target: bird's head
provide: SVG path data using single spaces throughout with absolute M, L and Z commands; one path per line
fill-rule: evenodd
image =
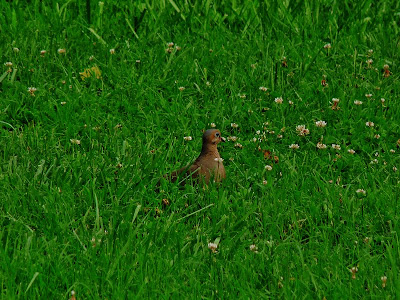
M 203 135 L 203 145 L 210 144 L 215 145 L 221 142 L 225 142 L 225 138 L 222 137 L 219 129 L 209 129 L 205 131 Z

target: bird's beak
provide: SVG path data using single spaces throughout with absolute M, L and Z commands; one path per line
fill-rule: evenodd
M 226 139 L 223 137 L 221 137 L 221 141 L 224 142 L 226 142 Z

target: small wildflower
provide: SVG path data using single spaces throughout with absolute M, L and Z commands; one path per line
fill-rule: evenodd
M 387 277 L 386 276 L 382 276 L 381 278 L 382 284 L 382 288 L 385 288 L 386 287 Z
M 366 124 L 367 127 L 374 127 L 375 124 L 373 123 L 375 122 L 367 121 Z
M 212 251 L 210 252 L 216 253 L 217 251 L 216 252 L 218 245 L 215 243 L 210 242 L 209 244 L 208 242 L 208 248 Z
M 358 272 L 358 268 L 357 267 L 353 267 L 349 270 L 352 274 L 352 279 L 356 279 L 356 273 Z
M 170 48 L 173 48 L 174 47 L 174 43 L 173 42 L 169 42 L 168 44 L 167 42 L 167 46 Z
M 292 144 L 288 146 L 290 147 L 288 148 L 295 150 L 299 149 L 300 148 L 298 144 Z
M 283 135 L 279 134 L 278 133 L 277 138 L 281 139 L 282 137 L 283 139 Z
M 137 59 L 135 62 L 138 64 L 142 63 L 141 62 L 141 60 Z
M 327 123 L 325 121 L 319 120 L 321 121 L 317 121 L 315 122 L 316 126 L 321 128 L 326 127 Z
M 181 92 L 185 90 L 185 87 L 182 86 L 178 88 L 180 90 L 178 91 L 182 91 Z
M 316 146 L 318 149 L 326 149 L 327 147 L 327 145 L 320 142 L 318 142 Z
M 385 64 L 383 67 L 384 71 L 384 77 L 386 77 L 386 78 L 390 76 L 391 74 L 391 72 L 389 70 L 389 65 Z
M 63 101 L 59 103 L 62 105 L 65 105 L 66 103 L 67 102 Z
M 372 55 L 374 51 L 372 50 L 374 49 L 369 49 L 368 51 L 368 55 Z
M 90 62 L 91 61 L 93 61 L 95 57 L 92 55 L 89 57 Z
M 368 65 L 372 65 L 373 61 L 372 59 L 368 59 L 366 62 Z
M 288 101 L 289 105 L 293 105 L 294 103 L 294 102 L 290 100 Z
M 211 123 L 210 125 L 213 129 L 214 127 L 215 129 L 216 125 L 215 123 Z
M 239 96 L 241 99 L 245 99 L 246 97 L 246 95 L 244 94 L 239 94 Z
M 287 59 L 288 58 L 284 57 L 282 59 L 282 67 L 287 68 L 288 66 Z
M 281 104 L 283 103 L 283 98 L 281 97 L 277 97 L 277 99 L 276 97 L 274 101 L 276 102 L 274 103 Z
M 234 147 L 242 149 L 243 148 L 242 144 L 238 143 L 237 142 L 234 146 Z
M 13 50 L 16 54 L 17 53 L 20 51 L 19 48 L 15 47 L 14 46 Z
M 370 92 L 369 94 L 365 94 L 366 99 L 367 98 L 371 98 L 373 96 Z
M 46 50 L 41 50 L 40 53 L 40 54 L 43 58 L 47 52 Z
M 71 292 L 71 298 L 68 300 L 76 300 L 75 293 L 75 292 L 73 289 Z
M 341 99 L 336 98 L 332 98 L 333 105 L 331 106 L 332 110 L 339 110 L 340 108 L 338 105 L 338 104 L 340 100 Z
M 66 53 L 66 49 L 63 49 L 61 48 L 56 51 L 60 54 L 65 54 Z
M 215 158 L 213 159 L 217 162 L 221 162 L 222 164 L 223 160 L 220 156 L 219 158 Z
M 270 165 L 266 165 L 265 168 L 267 171 L 271 171 L 272 170 L 272 166 Z
M 231 123 L 231 127 L 236 129 L 237 127 L 238 129 L 238 124 L 235 123 Z
M 396 152 L 396 150 L 392 149 L 390 149 L 390 151 L 392 154 Z
M 372 164 L 378 164 L 379 160 L 378 162 L 378 159 L 374 159 L 369 163 Z
M 185 136 L 184 139 L 186 141 L 191 141 L 192 139 L 192 137 L 190 136 Z
M 262 132 L 259 130 L 257 130 L 256 133 L 258 135 Z
M 371 238 L 369 237 L 365 237 L 363 241 L 364 241 L 365 244 L 368 244 L 371 240 Z
M 113 48 L 109 50 L 110 54 L 113 55 L 115 54 L 115 49 Z
M 365 196 L 366 195 L 366 191 L 363 189 L 357 189 L 356 192 L 358 195 L 362 195 Z
M 33 87 L 28 87 L 28 92 L 29 92 L 31 96 L 35 96 L 35 92 L 37 91 L 37 88 Z
M 253 142 L 257 142 L 257 138 L 255 136 L 252 140 Z
M 326 77 L 328 77 L 326 75 L 322 75 L 321 85 L 324 87 L 329 85 L 328 84 L 326 81 Z
M 398 170 L 396 166 L 394 166 L 393 169 L 394 172 L 398 172 L 396 171 Z
M 324 49 L 331 49 L 331 45 L 332 44 L 328 43 L 324 45 Z
M 162 202 L 163 206 L 168 206 L 170 203 L 168 199 L 164 198 L 163 200 L 162 198 Z
M 258 248 L 255 244 L 251 244 L 253 245 L 250 245 L 249 249 L 251 249 L 249 250 L 255 253 L 257 253 L 258 249 Z
M 263 180 L 262 184 L 265 185 L 267 185 L 268 181 L 267 183 L 267 180 L 263 179 Z
M 296 128 L 297 134 L 300 136 L 304 136 L 309 134 L 310 133 L 309 129 L 306 128 L 305 125 L 297 125 Z
M 356 105 L 362 105 L 363 103 L 363 102 L 359 100 L 355 100 L 354 103 Z
M 230 136 L 226 139 L 229 141 L 231 141 L 236 142 L 238 138 L 235 136 Z
M 341 146 L 338 144 L 332 144 L 332 148 L 336 150 L 341 150 Z
M 351 149 L 348 149 L 348 153 L 353 154 L 355 154 L 355 150 Z
M 206 83 L 206 84 L 208 87 L 212 85 L 211 84 L 208 80 Z
M 374 135 L 375 139 L 380 139 L 381 136 L 378 134 L 376 134 Z
M 179 46 L 177 46 L 175 47 L 176 51 L 180 51 L 181 49 L 181 47 Z
M 267 92 L 268 88 L 267 88 L 263 86 L 262 86 L 258 88 L 260 89 L 258 90 L 264 91 L 262 92 Z
M 80 145 L 81 143 L 81 141 L 77 139 L 70 139 L 71 143 L 73 144 Z
M 4 63 L 5 66 L 9 68 L 10 68 L 14 65 L 13 64 L 12 62 L 8 62 Z

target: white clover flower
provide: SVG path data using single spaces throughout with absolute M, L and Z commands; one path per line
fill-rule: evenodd
M 300 148 L 298 144 L 292 144 L 288 146 L 290 147 L 288 148 L 295 150 L 299 149 Z
M 358 189 L 357 188 L 356 193 L 362 195 L 366 195 L 366 191 L 363 189 Z
M 278 97 L 274 99 L 275 103 L 280 104 L 284 103 L 283 102 L 283 98 L 282 97 Z
M 218 247 L 219 246 L 215 243 L 210 242 L 209 244 L 208 242 L 208 248 L 214 253 L 216 253 L 216 251 Z
M 238 124 L 235 123 L 231 123 L 231 127 L 234 128 L 238 128 L 239 127 Z
M 192 137 L 190 136 L 185 136 L 184 139 L 186 141 L 192 141 Z
M 65 54 L 66 53 L 66 49 L 63 49 L 61 48 L 56 51 L 60 54 Z
M 219 162 L 221 162 L 222 164 L 223 160 L 220 156 L 219 158 L 214 158 L 214 161 Z
M 341 150 L 341 146 L 338 144 L 332 144 L 332 148 L 336 150 Z
M 325 121 L 319 120 L 321 121 L 317 121 L 315 122 L 316 126 L 321 128 L 326 127 L 327 123 Z
M 366 124 L 367 127 L 374 127 L 375 124 L 373 123 L 375 122 L 367 121 Z
M 266 165 L 265 168 L 267 171 L 270 171 L 274 168 L 270 165 Z
M 348 149 L 348 153 L 353 154 L 355 154 L 355 150 L 351 149 Z
M 250 251 L 257 253 L 258 247 L 254 244 L 253 244 L 249 246 Z
M 113 55 L 115 54 L 116 50 L 113 48 L 109 50 L 110 54 Z
M 356 105 L 362 105 L 363 103 L 363 102 L 359 100 L 355 100 L 354 103 Z
M 318 142 L 316 146 L 318 149 L 326 149 L 327 147 L 327 145 L 320 142 Z
M 77 139 L 70 139 L 71 143 L 73 144 L 80 145 L 81 143 L 81 141 Z
M 215 129 L 216 125 L 215 123 L 211 123 L 210 125 L 213 129 L 214 127 Z

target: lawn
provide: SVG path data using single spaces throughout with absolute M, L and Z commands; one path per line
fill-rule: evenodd
M 1 1 L 0 3 L 0 172 L 0 299 L 201 299 L 356 299 L 400 299 L 400 87 L 398 62 L 400 58 L 400 2 L 394 0 L 248 1 L 173 0 L 147 1 Z M 160 178 L 192 162 L 200 153 L 203 131 L 215 126 L 229 141 L 218 146 L 228 177 L 220 184 L 180 186 Z

